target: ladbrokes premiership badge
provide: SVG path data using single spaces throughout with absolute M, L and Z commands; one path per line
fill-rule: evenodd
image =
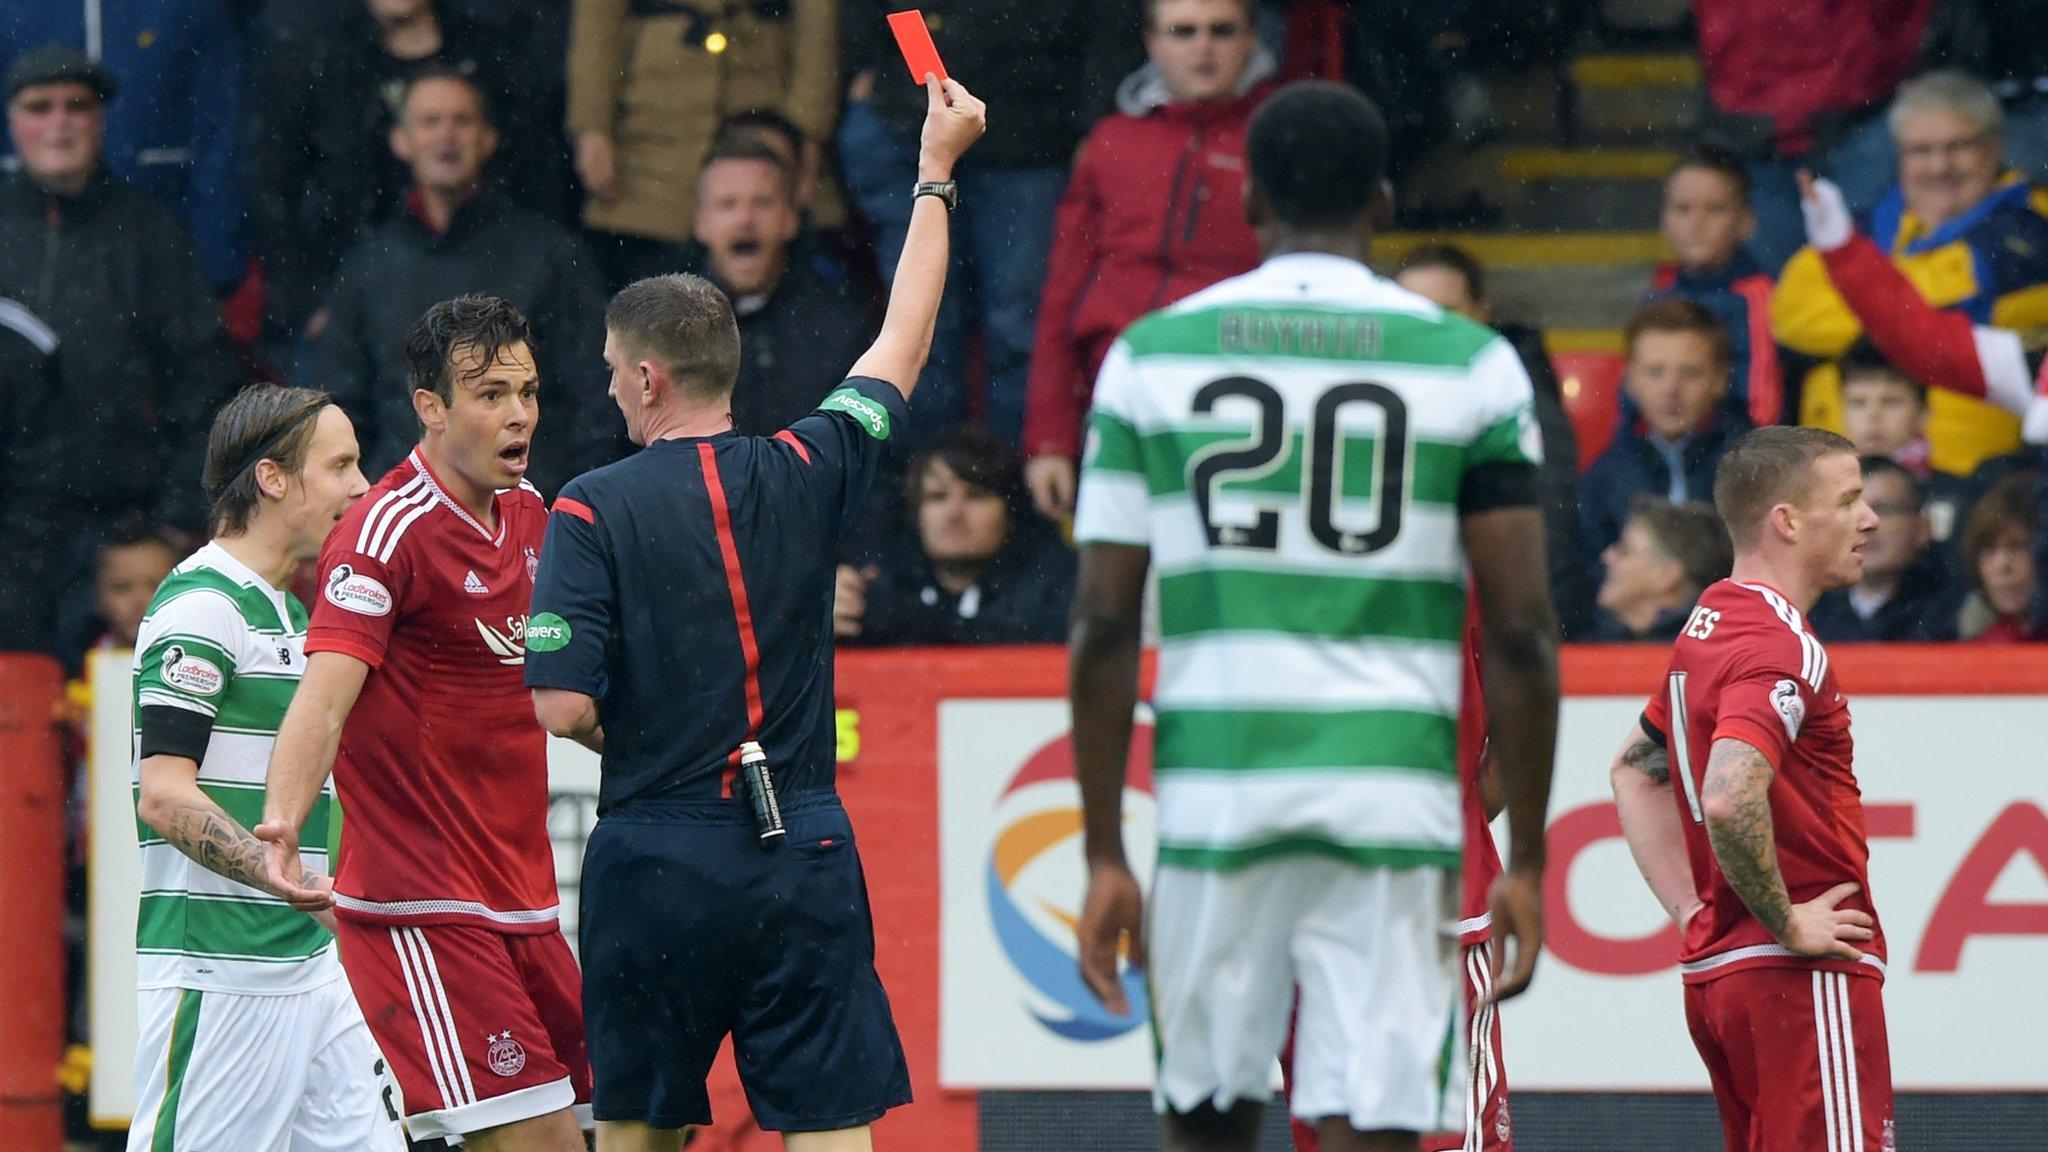
M 488 1035 L 489 1047 L 487 1053 L 488 1066 L 499 1076 L 509 1078 L 517 1075 L 525 1068 L 527 1057 L 522 1045 L 511 1037 L 508 1030 L 502 1033 Z

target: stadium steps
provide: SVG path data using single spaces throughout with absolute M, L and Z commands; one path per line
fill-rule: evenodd
M 1477 227 L 1389 233 L 1381 238 L 1375 253 L 1384 268 L 1424 239 L 1453 241 L 1469 249 L 1488 267 L 1496 316 L 1549 330 L 1608 331 L 1616 329 L 1649 289 L 1655 265 L 1670 255 L 1656 231 L 1662 180 L 1692 140 L 1702 99 L 1700 67 L 1694 55 L 1666 50 L 1628 52 L 1598 49 L 1575 54 L 1559 72 L 1537 68 L 1488 78 L 1496 136 L 1482 147 L 1438 153 L 1402 182 L 1403 217 L 1420 222 L 1479 221 Z

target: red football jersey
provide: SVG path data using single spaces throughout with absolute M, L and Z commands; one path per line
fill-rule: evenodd
M 1479 672 L 1478 607 L 1475 596 L 1468 604 L 1468 623 L 1463 652 L 1463 691 L 1458 728 L 1458 761 L 1465 826 L 1465 846 L 1463 856 L 1463 893 L 1458 928 L 1461 944 L 1470 945 L 1491 938 L 1489 895 L 1493 882 L 1502 874 L 1502 866 L 1491 831 L 1479 785 L 1479 771 L 1487 740 L 1487 715 Z
M 378 482 L 329 535 L 320 560 L 321 595 L 314 605 L 306 650 L 344 653 L 372 667 L 342 733 L 334 774 L 345 817 L 335 896 L 340 914 L 394 923 L 472 923 L 509 932 L 555 931 L 558 899 L 549 834 L 546 739 L 523 681 L 525 625 L 547 512 L 539 493 L 524 485 L 497 494 L 497 528 L 489 530 L 443 491 L 417 451 Z
M 1886 952 L 1881 926 L 1873 940 L 1860 946 L 1865 961 L 1817 960 L 1796 956 L 1777 943 L 1730 887 L 1718 866 L 1702 816 L 1701 800 L 1711 747 L 1718 738 L 1736 738 L 1757 748 L 1774 766 L 1769 793 L 1779 867 L 1793 903 L 1808 901 L 1845 881 L 1861 887 L 1842 904 L 1876 916 L 1869 887 L 1867 838 L 1860 790 L 1853 772 L 1850 715 L 1821 642 L 1807 630 L 1802 615 L 1782 594 L 1766 586 L 1723 580 L 1705 590 L 1674 648 L 1664 690 L 1651 698 L 1644 714 L 1644 725 L 1667 738 L 1674 788 L 1697 894 L 1705 906 L 1688 924 L 1681 955 L 1685 981 L 1696 984 L 1746 967 L 1807 967 L 1882 977 Z

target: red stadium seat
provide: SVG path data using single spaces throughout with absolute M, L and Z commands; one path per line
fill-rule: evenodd
M 1609 351 L 1553 351 L 1550 356 L 1560 381 L 1563 404 L 1573 423 L 1578 441 L 1578 466 L 1582 472 L 1605 450 L 1614 435 L 1619 419 L 1624 359 L 1620 353 Z

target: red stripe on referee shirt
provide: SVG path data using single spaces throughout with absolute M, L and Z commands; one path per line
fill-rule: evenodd
M 751 611 L 731 523 L 730 509 L 717 467 L 714 447 L 706 442 L 697 446 L 736 621 L 745 668 L 745 693 L 749 739 L 758 740 L 764 716 L 758 675 L 760 660 Z M 729 796 L 738 754 L 736 750 L 729 760 L 724 790 Z
M 793 448 L 806 465 L 811 464 L 811 457 L 805 445 L 791 432 L 785 429 L 776 433 L 772 439 L 786 443 Z
M 566 513 L 583 520 L 588 524 L 594 525 L 594 513 L 588 506 L 579 501 L 566 497 L 558 497 L 553 506 L 554 510 Z

